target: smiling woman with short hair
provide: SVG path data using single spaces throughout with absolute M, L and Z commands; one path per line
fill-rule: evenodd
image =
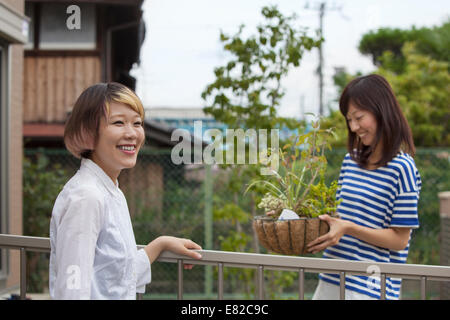
M 201 247 L 190 240 L 166 236 L 159 237 L 140 250 L 137 249 L 126 199 L 119 187 L 117 180 L 121 170 L 135 167 L 138 153 L 144 142 L 145 137 L 143 128 L 144 112 L 140 99 L 129 88 L 117 83 L 100 83 L 87 88 L 77 100 L 65 128 L 64 140 L 67 148 L 74 156 L 81 159 L 80 169 L 67 183 L 55 201 L 50 226 L 51 253 L 49 270 L 50 292 L 52 299 L 136 299 L 136 293 L 145 293 L 145 287 L 151 280 L 151 265 L 163 250 L 168 250 L 200 260 L 200 254 L 190 249 L 201 249 Z M 191 264 L 184 267 L 191 268 Z

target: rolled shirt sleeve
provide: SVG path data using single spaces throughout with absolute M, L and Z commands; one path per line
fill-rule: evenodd
M 102 196 L 97 194 L 96 190 L 84 189 L 71 194 L 66 204 L 67 206 L 60 218 L 59 221 L 55 221 L 57 238 L 55 242 L 56 246 L 56 268 L 57 272 L 55 282 L 53 294 L 53 299 L 91 299 L 91 282 L 94 270 L 94 260 L 97 240 L 102 226 Z
M 151 266 L 150 261 L 144 249 L 140 249 L 137 251 L 136 260 L 136 292 L 139 293 L 145 293 L 145 288 L 147 284 L 151 282 Z

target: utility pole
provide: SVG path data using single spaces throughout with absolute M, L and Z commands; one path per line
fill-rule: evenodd
M 334 5 L 331 7 L 326 5 L 326 2 L 322 1 L 322 2 L 316 4 L 316 6 L 312 8 L 309 8 L 309 2 L 306 3 L 304 8 L 313 10 L 319 12 L 319 36 L 322 37 L 323 35 L 323 19 L 327 10 L 332 11 L 340 11 L 342 7 Z M 324 63 L 323 58 L 323 49 L 322 44 L 318 47 L 319 53 L 319 62 L 317 72 L 319 79 L 319 116 L 323 116 L 323 89 L 324 85 L 323 76 L 323 67 Z
M 319 116 L 323 116 L 323 57 L 322 42 L 319 47 L 319 63 L 318 67 L 319 83 Z M 319 21 L 319 35 L 322 39 L 323 33 L 323 19 L 325 11 L 325 4 L 323 1 L 321 4 L 320 2 Z

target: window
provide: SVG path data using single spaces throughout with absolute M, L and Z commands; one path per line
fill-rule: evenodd
M 95 50 L 97 46 L 96 43 L 96 8 L 94 4 L 86 3 L 78 3 L 77 6 L 81 9 L 76 13 L 70 10 L 67 14 L 67 8 L 72 4 L 44 3 L 32 3 L 26 2 L 25 7 L 25 15 L 31 18 L 29 29 L 28 43 L 25 45 L 25 49 L 56 50 Z M 69 17 L 79 13 L 79 29 L 70 29 L 67 22 L 74 21 Z

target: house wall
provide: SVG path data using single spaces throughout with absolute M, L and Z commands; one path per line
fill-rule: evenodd
M 24 1 L 22 0 L 0 0 L 0 3 L 2 3 L 4 4 L 15 11 L 23 14 L 24 10 Z
M 22 141 L 22 107 L 23 97 L 21 88 L 23 80 L 22 72 L 23 64 L 23 46 L 14 44 L 11 48 L 11 104 L 10 131 L 11 135 L 10 144 L 9 165 L 10 173 L 9 194 L 10 200 L 9 233 L 22 235 L 22 158 L 23 154 Z M 7 287 L 14 285 L 19 283 L 19 252 L 15 250 L 10 252 L 10 276 L 7 283 Z
M 23 45 L 17 44 L 9 46 L 10 52 L 10 63 L 9 77 L 10 77 L 9 90 L 10 98 L 9 109 L 10 118 L 9 123 L 9 147 L 8 152 L 9 174 L 8 184 L 9 194 L 9 207 L 7 232 L 11 234 L 22 235 L 22 157 L 23 153 L 22 142 L 22 114 L 23 94 L 22 90 L 23 86 Z M 0 284 L 0 290 L 2 285 L 7 288 L 18 286 L 19 282 L 19 252 L 16 250 L 10 250 L 8 267 L 9 273 L 5 281 Z M 16 12 L 23 15 L 24 9 L 24 1 L 12 0 L 0 0 L 0 2 Z
M 24 62 L 24 74 L 26 75 L 24 83 L 24 122 L 64 123 L 76 100 L 83 90 L 101 80 L 101 65 L 100 58 L 96 56 L 26 56 Z

